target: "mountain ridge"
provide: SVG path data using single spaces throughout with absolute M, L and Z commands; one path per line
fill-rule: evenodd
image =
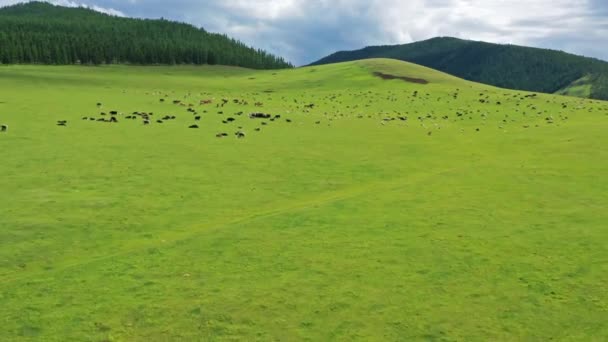
M 589 89 L 587 98 L 608 100 L 608 62 L 595 58 L 574 55 L 562 51 L 508 44 L 498 44 L 447 37 L 436 37 L 426 40 L 409 44 L 368 46 L 363 49 L 337 52 L 310 64 L 317 65 L 371 58 L 391 58 L 419 64 L 469 80 L 509 89 L 554 93 L 562 92 L 566 95 L 580 95 L 580 92 L 568 93 L 569 89 L 581 86 L 581 81 Z

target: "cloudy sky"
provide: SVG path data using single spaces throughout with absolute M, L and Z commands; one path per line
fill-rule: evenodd
M 500 43 L 508 43 L 551 48 L 608 60 L 608 0 L 170 0 L 57 0 L 49 2 L 65 5 L 82 5 L 117 15 L 135 17 L 158 18 L 162 17 L 187 22 L 214 32 L 225 33 L 255 47 L 259 47 L 285 57 L 297 65 L 307 64 L 335 51 L 356 49 L 369 45 L 408 43 L 437 36 L 449 36 Z M 0 6 L 21 1 L 0 0 Z

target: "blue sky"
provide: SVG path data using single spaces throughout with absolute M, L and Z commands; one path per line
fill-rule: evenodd
M 84 5 L 104 12 L 131 17 L 164 18 L 187 22 L 214 32 L 225 33 L 246 43 L 283 56 L 297 65 L 307 64 L 335 51 L 356 49 L 369 45 L 398 44 L 421 40 L 438 36 L 449 36 L 500 43 L 509 43 L 557 49 L 565 51 L 608 60 L 608 0 L 255 0 L 56 0 L 49 2 L 71 6 Z M 0 0 L 0 6 L 21 1 Z

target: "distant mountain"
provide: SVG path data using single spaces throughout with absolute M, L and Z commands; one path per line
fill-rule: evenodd
M 337 52 L 311 64 L 317 65 L 372 58 L 392 58 L 419 64 L 469 80 L 505 88 L 570 95 L 598 99 L 608 100 L 608 63 L 597 59 L 578 56 L 559 51 L 511 45 L 503 45 L 445 37 L 441 37 L 424 41 L 402 45 L 367 47 L 361 50 Z
M 145 64 L 218 64 L 260 69 L 288 68 L 292 66 L 281 58 L 248 46 L 225 35 L 211 33 L 187 24 L 163 20 L 139 19 L 116 17 L 85 8 L 76 8 L 56 6 L 42 2 L 29 2 L 0 8 L 0 64 L 101 64 L 122 63 Z

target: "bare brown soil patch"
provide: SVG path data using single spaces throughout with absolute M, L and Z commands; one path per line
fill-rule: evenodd
M 397 79 L 402 80 L 408 82 L 420 84 L 427 84 L 430 82 L 426 81 L 428 80 L 415 78 L 404 76 L 399 76 L 388 74 L 387 74 L 380 72 L 373 72 L 374 76 L 379 77 L 385 80 L 390 80 Z

